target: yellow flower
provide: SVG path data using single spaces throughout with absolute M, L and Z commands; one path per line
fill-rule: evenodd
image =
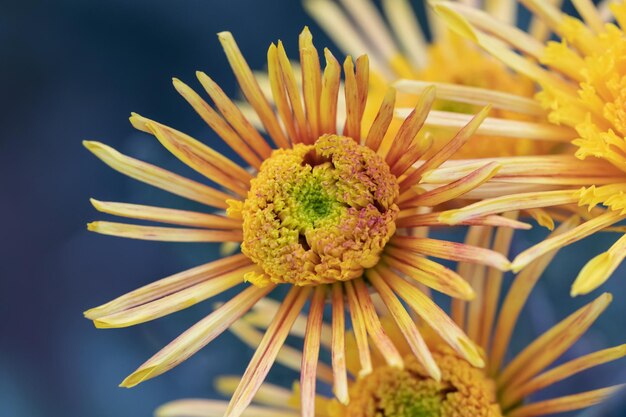
M 276 148 L 269 143 L 209 76 L 197 72 L 198 79 L 214 103 L 214 107 L 184 83 L 174 78 L 174 87 L 202 118 L 251 168 L 246 169 L 181 131 L 133 113 L 132 126 L 154 136 L 174 156 L 220 187 L 205 185 L 122 154 L 99 142 L 85 142 L 85 146 L 113 169 L 148 184 L 226 212 L 212 214 L 133 204 L 92 201 L 98 211 L 125 217 L 181 226 L 176 228 L 97 221 L 89 224 L 89 229 L 99 233 L 138 239 L 185 242 L 241 242 L 242 252 L 157 281 L 84 313 L 99 328 L 125 327 L 149 321 L 188 307 L 243 283 L 241 292 L 162 349 L 123 381 L 121 385 L 129 388 L 172 369 L 218 336 L 280 284 L 289 285 L 290 290 L 273 314 L 265 335 L 251 335 L 258 347 L 228 408 L 227 416 L 240 416 L 263 381 L 304 305 L 311 301 L 303 366 L 303 391 L 312 395 L 319 348 L 322 309 L 329 294 L 334 312 L 332 379 L 337 397 L 345 403 L 348 390 L 344 336 L 344 296 L 348 301 L 363 374 L 372 370 L 368 336 L 391 367 L 403 368 L 403 359 L 383 329 L 365 278 L 377 273 L 381 276 L 372 291 L 384 291 L 398 306 L 394 315 L 412 347 L 416 358 L 433 378 L 440 379 L 440 370 L 417 328 L 396 297 L 408 298 L 419 315 L 434 328 L 458 355 L 477 367 L 484 364 L 476 346 L 436 304 L 413 285 L 423 285 L 464 300 L 474 297 L 473 289 L 456 273 L 426 256 L 480 264 L 506 270 L 510 264 L 502 253 L 478 246 L 426 238 L 427 226 L 446 226 L 438 220 L 437 207 L 473 191 L 498 171 L 498 163 L 486 163 L 462 178 L 433 185 L 421 181 L 422 177 L 445 162 L 473 135 L 490 110 L 484 107 L 442 149 L 425 156 L 431 142 L 418 134 L 434 103 L 434 88 L 427 88 L 395 135 L 385 136 L 394 114 L 395 90 L 389 89 L 369 129 L 360 128 L 368 97 L 368 56 L 344 60 L 345 119 L 337 116 L 342 66 L 327 49 L 324 71 L 307 28 L 300 35 L 301 90 L 281 42 L 268 49 L 268 73 L 275 110 L 263 92 L 229 32 L 218 36 L 245 97 L 255 111 Z M 485 216 L 463 224 L 528 228 L 526 224 L 504 216 Z M 383 271 L 390 266 L 412 278 L 411 284 Z
M 503 273 L 496 269 L 466 264 L 460 266 L 459 271 L 476 289 L 476 297 L 473 301 L 452 300 L 452 317 L 480 348 L 486 362 L 486 368 L 478 368 L 470 364 L 423 324 L 419 325 L 442 373 L 439 380 L 432 379 L 415 355 L 399 324 L 392 319 L 401 306 L 388 288 L 381 286 L 383 275 L 393 277 L 392 282 L 405 282 L 408 305 L 412 308 L 416 305 L 409 284 L 402 280 L 399 268 L 387 267 L 369 272 L 368 277 L 380 296 L 381 307 L 390 313 L 381 318 L 385 329 L 403 357 L 405 366 L 402 370 L 389 366 L 379 354 L 373 351 L 372 370 L 363 375 L 356 359 L 358 352 L 353 336 L 349 334 L 348 353 L 348 369 L 353 377 L 349 381 L 348 401 L 342 402 L 319 395 L 313 401 L 304 394 L 304 384 L 295 387 L 295 395 L 285 388 L 264 384 L 259 391 L 249 415 L 295 417 L 300 413 L 306 417 L 413 417 L 417 416 L 450 417 L 536 417 L 587 408 L 601 402 L 619 389 L 620 385 L 601 388 L 533 402 L 529 397 L 537 392 L 594 367 L 626 357 L 626 345 L 615 346 L 586 354 L 555 365 L 556 361 L 580 339 L 611 302 L 611 294 L 605 293 L 580 308 L 529 343 L 509 361 L 505 360 L 509 351 L 513 332 L 532 290 L 556 253 L 550 253 L 539 258 L 514 279 L 508 291 L 502 293 Z M 222 402 L 197 399 L 174 401 L 159 407 L 156 417 L 177 417 L 201 415 L 205 417 L 220 417 L 226 405 Z M 466 239 L 507 254 L 513 233 L 507 228 L 471 227 Z M 239 335 L 256 331 L 253 326 L 266 327 L 268 306 L 262 306 L 260 311 L 255 311 L 236 324 L 235 333 Z M 222 377 L 217 380 L 217 389 L 228 396 L 237 385 L 238 377 Z M 280 359 L 288 366 L 298 370 L 297 353 L 287 346 Z M 328 349 L 332 348 L 334 324 L 323 326 L 321 345 Z M 560 236 L 577 226 L 576 218 L 563 223 L 553 232 L 553 236 Z M 316 378 L 323 383 L 333 380 L 327 365 L 320 364 Z M 293 327 L 295 336 L 309 338 L 304 317 Z M 504 300 L 499 308 L 501 295 Z
M 622 86 L 626 83 L 626 35 L 623 30 L 626 19 L 626 4 L 619 2 L 608 6 L 608 2 L 598 9 L 588 0 L 578 0 L 573 3 L 583 20 L 567 15 L 549 2 L 527 0 L 522 2 L 534 15 L 529 34 L 504 24 L 477 9 L 446 1 L 432 1 L 433 8 L 457 33 L 479 45 L 517 72 L 534 80 L 541 90 L 536 96 L 536 102 L 549 112 L 548 120 L 556 126 L 570 130 L 570 140 L 578 148 L 568 156 L 545 156 L 499 160 L 504 168 L 494 177 L 493 188 L 503 190 L 496 185 L 502 182 L 517 186 L 522 193 L 493 193 L 494 198 L 442 214 L 440 219 L 451 224 L 478 216 L 503 212 L 514 209 L 525 209 L 549 227 L 555 219 L 563 218 L 574 210 L 588 220 L 566 235 L 544 241 L 520 254 L 512 263 L 512 270 L 519 270 L 541 255 L 602 230 L 624 232 L 622 228 L 612 226 L 626 218 L 626 131 L 624 107 L 626 100 Z M 626 257 L 626 236 L 621 236 L 610 249 L 591 260 L 582 270 L 572 286 L 571 295 L 586 294 L 603 284 Z M 611 10 L 621 27 L 607 22 L 611 17 Z M 561 41 L 545 41 L 552 31 Z M 516 131 L 519 138 L 527 137 L 526 132 Z M 513 165 L 524 166 L 516 174 Z M 447 180 L 453 174 L 449 169 L 446 173 Z M 574 207 L 573 202 L 581 208 L 588 207 L 587 211 Z
M 409 0 L 382 0 L 383 16 L 371 0 L 304 0 L 304 7 L 344 52 L 355 55 L 367 53 L 370 58 L 374 75 L 372 86 L 374 98 L 365 113 L 365 120 L 372 120 L 388 83 L 394 82 L 395 87 L 399 89 L 398 105 L 402 107 L 413 107 L 418 94 L 429 85 L 456 84 L 468 87 L 468 93 L 461 97 L 447 97 L 447 90 L 438 88 L 438 98 L 434 105 L 435 110 L 427 121 L 428 131 L 436 132 L 438 140 L 433 149 L 438 149 L 466 115 L 477 112 L 480 104 L 475 101 L 475 89 L 484 89 L 513 94 L 530 99 L 535 91 L 532 79 L 514 74 L 494 58 L 484 53 L 473 44 L 447 30 L 440 19 L 431 13 L 426 13 L 432 41 L 429 43 Z M 454 158 L 490 157 L 516 155 L 530 155 L 547 152 L 555 148 L 555 143 L 539 137 L 526 140 L 511 137 L 511 131 L 489 131 L 486 124 Z M 491 115 L 495 119 L 508 118 L 532 125 L 545 122 L 545 112 L 540 109 L 530 115 L 496 107 Z M 509 1 L 486 1 L 485 10 L 513 22 L 516 14 Z M 390 126 L 392 133 L 399 124 L 399 120 Z

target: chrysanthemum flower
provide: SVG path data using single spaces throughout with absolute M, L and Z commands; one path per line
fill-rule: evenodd
M 431 3 L 436 12 L 459 34 L 475 43 L 516 71 L 534 80 L 541 89 L 535 101 L 549 112 L 549 120 L 556 127 L 570 130 L 569 139 L 577 148 L 568 155 L 498 159 L 503 166 L 490 185 L 494 197 L 460 209 L 444 213 L 439 219 L 451 224 L 473 218 L 517 209 L 528 210 L 544 224 L 552 227 L 553 222 L 577 210 L 587 221 L 567 234 L 544 241 L 520 254 L 512 263 L 512 270 L 519 270 L 544 253 L 579 240 L 601 230 L 624 231 L 615 225 L 626 218 L 626 134 L 624 110 L 625 100 L 622 85 L 626 79 L 624 56 L 626 49 L 626 35 L 622 29 L 626 21 L 626 5 L 620 2 L 597 9 L 590 0 L 573 1 L 583 20 L 565 14 L 550 2 L 523 0 L 522 4 L 533 13 L 535 25 L 531 25 L 529 34 L 517 29 L 476 8 L 455 2 L 437 1 Z M 626 256 L 626 236 L 622 236 L 610 249 L 591 260 L 582 270 L 572 286 L 571 295 L 588 293 L 606 281 Z M 475 163 L 450 165 L 428 177 L 428 181 L 437 182 L 437 176 L 441 174 L 449 181 L 450 176 L 462 176 L 467 169 L 471 170 Z M 515 130 L 515 122 L 502 121 L 501 128 L 510 130 L 523 139 L 528 137 L 528 131 Z M 610 19 L 609 8 L 622 27 L 604 21 Z M 552 31 L 561 41 L 544 41 Z M 463 88 L 459 87 L 456 94 L 463 94 Z M 516 109 L 524 113 L 523 105 Z M 501 192 L 506 185 L 509 192 Z
M 381 13 L 371 0 L 304 0 L 305 7 L 320 25 L 344 52 L 355 55 L 368 53 L 372 67 L 372 90 L 375 96 L 373 102 L 381 101 L 388 84 L 393 82 L 398 91 L 398 103 L 400 107 L 413 107 L 417 95 L 434 82 L 438 89 L 438 98 L 426 123 L 428 131 L 436 132 L 438 138 L 447 138 L 453 129 L 458 129 L 483 103 L 476 100 L 477 89 L 493 90 L 491 100 L 499 103 L 468 145 L 455 155 L 454 159 L 519 155 L 530 155 L 547 152 L 559 145 L 549 136 L 558 136 L 562 131 L 546 124 L 545 111 L 532 100 L 535 88 L 531 79 L 515 74 L 496 59 L 485 53 L 473 44 L 446 29 L 442 21 L 427 8 L 426 15 L 431 41 L 427 42 L 428 34 L 422 28 L 409 0 L 383 0 Z M 516 17 L 516 11 L 509 0 L 485 1 L 484 9 L 514 24 Z M 521 140 L 515 136 L 515 129 L 500 129 L 498 121 L 503 118 L 519 121 L 517 128 L 535 131 L 533 138 Z M 508 103 L 497 95 L 500 91 L 524 97 L 516 103 Z M 464 94 L 451 94 L 445 85 L 449 83 L 467 87 Z M 514 108 L 520 104 L 531 106 L 532 112 L 520 113 Z M 364 118 L 372 119 L 377 108 L 374 104 Z M 443 140 L 433 148 L 444 144 Z
M 349 401 L 342 404 L 335 400 L 318 395 L 315 402 L 305 400 L 304 387 L 296 385 L 295 394 L 286 388 L 265 384 L 260 389 L 250 416 L 298 417 L 300 410 L 303 416 L 336 417 L 403 417 L 426 416 L 449 417 L 467 416 L 476 417 L 533 417 L 583 409 L 599 403 L 622 387 L 611 386 L 538 401 L 528 399 L 533 394 L 594 367 L 620 359 L 626 355 L 626 344 L 607 348 L 565 361 L 555 366 L 555 362 L 580 339 L 611 302 L 611 295 L 606 293 L 571 314 L 532 341 L 509 361 L 505 360 L 513 333 L 530 293 L 555 253 L 550 253 L 539 258 L 515 277 L 508 292 L 501 294 L 502 274 L 500 270 L 465 264 L 460 266 L 460 271 L 476 287 L 477 297 L 469 302 L 453 300 L 452 317 L 482 349 L 487 365 L 484 369 L 473 366 L 435 335 L 424 331 L 426 341 L 441 372 L 441 378 L 434 381 L 403 338 L 401 329 L 391 319 L 401 307 L 392 292 L 393 285 L 402 285 L 408 306 L 415 308 L 422 296 L 390 266 L 365 273 L 381 297 L 383 325 L 404 359 L 404 369 L 390 367 L 377 352 L 373 352 L 372 370 L 365 375 L 360 373 L 358 360 L 348 361 L 348 368 L 354 378 L 349 381 Z M 158 408 L 156 417 L 220 417 L 226 406 L 223 402 L 197 399 L 175 401 Z M 512 236 L 511 230 L 502 228 L 472 227 L 466 239 L 506 253 Z M 217 380 L 217 389 L 228 395 L 237 387 L 238 377 L 224 377 Z M 571 217 L 552 233 L 558 237 L 577 226 L 577 217 Z M 252 324 L 261 324 L 254 313 L 240 321 L 238 332 L 249 332 Z M 303 317 L 294 327 L 296 335 L 306 335 L 306 325 Z M 330 380 L 325 367 L 321 367 L 317 377 L 322 383 Z M 330 350 L 333 338 L 327 333 L 321 344 Z M 348 358 L 358 356 L 353 342 L 348 344 Z M 288 351 L 283 353 L 285 365 L 290 363 L 289 356 L 296 353 Z M 502 306 L 498 309 L 498 299 L 504 294 Z M 382 274 L 392 279 L 383 280 Z
M 278 149 L 273 149 L 211 78 L 199 71 L 198 79 L 214 103 L 215 109 L 183 82 L 174 79 L 175 88 L 209 126 L 250 166 L 250 171 L 180 131 L 134 113 L 130 119 L 134 127 L 153 135 L 176 157 L 220 187 L 200 183 L 124 155 L 101 143 L 85 142 L 86 147 L 112 168 L 143 182 L 217 209 L 226 210 L 226 215 L 194 212 L 132 204 L 93 201 L 97 210 L 119 216 L 182 226 L 167 227 L 105 222 L 90 223 L 89 229 L 98 233 L 148 240 L 199 242 L 241 242 L 241 253 L 167 277 L 84 313 L 99 328 L 123 327 L 142 323 L 188 307 L 243 283 L 241 292 L 153 356 L 121 383 L 128 388 L 171 369 L 209 343 L 278 285 L 291 287 L 267 328 L 228 409 L 227 416 L 239 416 L 259 388 L 305 303 L 311 301 L 303 364 L 303 391 L 310 393 L 313 385 L 320 340 L 322 307 L 329 296 L 334 310 L 332 377 L 338 399 L 346 401 L 348 388 L 344 342 L 344 303 L 347 298 L 363 374 L 373 368 L 368 336 L 391 367 L 403 368 L 403 359 L 380 324 L 370 292 L 382 287 L 397 306 L 394 316 L 420 363 L 435 380 L 441 379 L 440 369 L 416 327 L 396 297 L 408 298 L 419 315 L 463 358 L 477 367 L 484 364 L 476 345 L 432 301 L 413 286 L 386 272 L 389 267 L 419 283 L 463 300 L 475 296 L 470 286 L 456 273 L 426 257 L 430 256 L 506 269 L 510 263 L 502 253 L 471 245 L 409 235 L 407 228 L 444 225 L 428 209 L 463 195 L 493 177 L 499 164 L 488 163 L 459 180 L 418 192 L 423 174 L 440 166 L 470 138 L 490 110 L 486 106 L 440 150 L 422 159 L 428 147 L 417 135 L 430 110 L 435 90 L 427 89 L 392 139 L 385 136 L 394 112 L 395 91 L 390 88 L 370 129 L 362 132 L 361 121 L 368 98 L 368 57 L 363 55 L 354 63 L 349 56 L 344 63 L 346 119 L 336 119 L 342 67 L 331 53 L 325 49 L 326 66 L 323 72 L 308 29 L 299 36 L 303 86 L 301 92 L 281 42 L 268 49 L 268 72 L 276 110 L 265 97 L 230 33 L 218 34 L 243 93 Z M 485 216 L 466 223 L 524 228 L 528 226 L 504 216 Z M 365 278 L 371 273 L 381 278 L 374 287 Z

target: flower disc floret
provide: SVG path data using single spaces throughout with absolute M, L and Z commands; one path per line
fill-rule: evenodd
M 360 145 L 350 138 L 336 135 L 323 135 L 313 145 L 297 144 L 291 149 L 276 150 L 262 165 L 256 178 L 252 180 L 249 193 L 241 208 L 243 220 L 243 235 L 242 252 L 262 268 L 263 273 L 250 273 L 245 278 L 257 285 L 272 283 L 291 283 L 297 285 L 309 285 L 349 280 L 360 276 L 365 268 L 373 267 L 378 261 L 385 245 L 397 229 L 394 222 L 399 211 L 396 201 L 399 193 L 396 179 L 383 159 L 369 148 Z
M 350 390 L 351 401 L 342 413 L 346 417 L 461 417 L 465 416 L 480 417 L 498 417 L 502 415 L 496 402 L 495 383 L 485 375 L 484 370 L 475 368 L 458 356 L 448 347 L 441 346 L 433 350 L 433 356 L 442 372 L 442 378 L 439 382 L 429 377 L 423 367 L 412 354 L 404 358 L 405 369 L 400 369 L 388 366 L 377 368 L 370 374 L 356 382 Z

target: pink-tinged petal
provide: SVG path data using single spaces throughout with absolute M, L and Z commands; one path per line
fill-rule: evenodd
M 293 287 L 285 298 L 274 320 L 266 332 L 246 370 L 239 385 L 232 398 L 224 415 L 226 417 L 239 417 L 252 401 L 275 360 L 289 333 L 290 328 L 304 305 L 311 291 L 311 287 Z
M 222 333 L 235 321 L 248 311 L 256 301 L 268 294 L 275 287 L 269 286 L 262 288 L 251 286 L 246 289 L 183 333 L 142 365 L 122 382 L 121 386 L 130 388 L 144 381 L 155 377 L 170 370 L 190 357 L 209 343 Z
M 115 170 L 121 173 L 137 180 L 186 198 L 211 206 L 223 209 L 228 207 L 226 200 L 234 198 L 230 195 L 155 166 L 124 155 L 112 148 L 99 142 L 88 141 L 84 141 L 83 145 L 105 163 Z

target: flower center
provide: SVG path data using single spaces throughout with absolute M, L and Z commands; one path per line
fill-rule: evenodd
M 370 374 L 356 382 L 350 389 L 350 403 L 344 410 L 339 412 L 343 417 L 450 417 L 461 416 L 484 417 L 500 417 L 501 413 L 496 402 L 495 383 L 485 375 L 483 370 L 476 368 L 457 356 L 447 347 L 433 349 L 433 355 L 442 372 L 442 380 L 438 382 L 430 378 L 424 369 L 414 356 L 410 355 L 404 359 L 405 366 L 403 370 L 387 366 L 377 368 Z
M 395 220 L 399 210 L 396 201 L 399 193 L 396 179 L 382 158 L 369 148 L 360 145 L 350 138 L 334 135 L 323 135 L 312 145 L 297 144 L 291 149 L 274 151 L 271 157 L 264 162 L 256 178 L 252 180 L 249 193 L 241 208 L 243 220 L 243 235 L 242 252 L 262 268 L 263 273 L 250 273 L 245 278 L 258 286 L 273 283 L 291 283 L 299 286 L 349 280 L 360 276 L 364 269 L 376 265 L 384 247 L 395 231 Z

